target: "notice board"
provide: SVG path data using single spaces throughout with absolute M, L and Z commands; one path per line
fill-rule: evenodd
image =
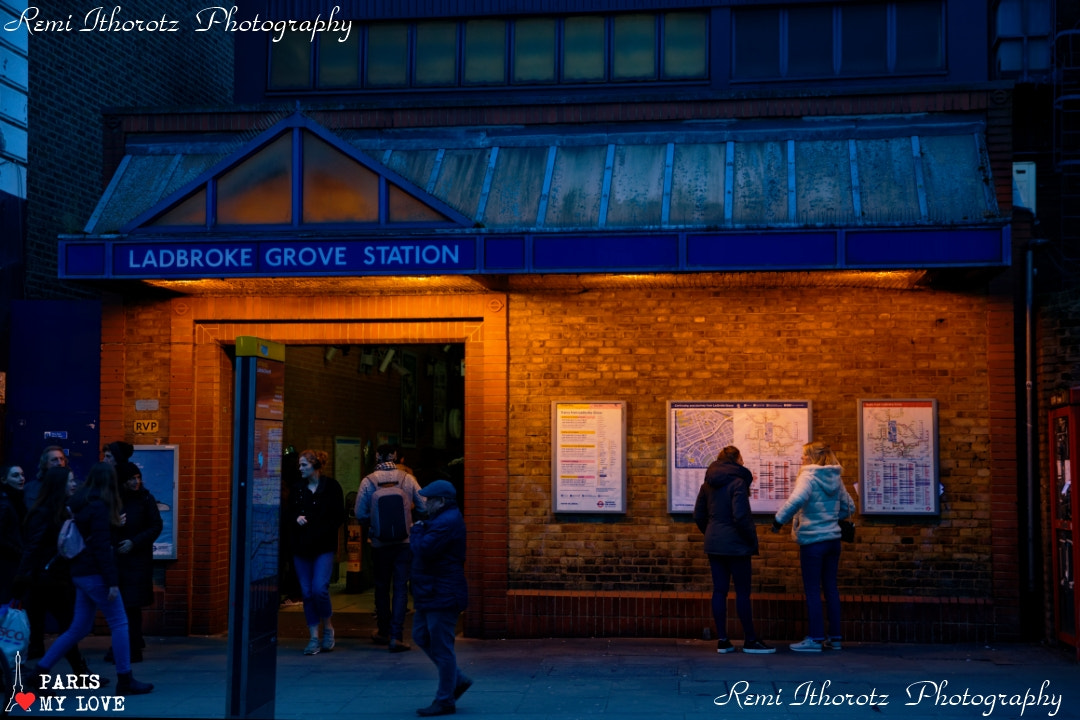
M 752 401 L 669 401 L 667 405 L 668 437 L 668 485 L 669 513 L 692 512 L 707 469 L 725 446 L 733 445 L 739 448 L 746 468 L 750 470 L 754 478 L 750 488 L 751 511 L 757 513 L 773 513 L 781 507 L 793 488 L 801 463 L 803 445 L 811 441 L 811 402 L 805 400 Z
M 859 400 L 859 495 L 862 514 L 935 515 L 940 513 L 938 455 L 937 402 L 933 399 Z
M 626 479 L 625 466 L 626 422 L 625 403 L 620 401 L 554 401 L 552 405 L 552 488 L 554 511 L 561 513 L 626 513 Z

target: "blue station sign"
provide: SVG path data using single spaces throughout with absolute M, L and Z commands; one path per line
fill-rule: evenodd
M 64 278 L 105 279 L 198 279 L 202 278 L 468 274 L 656 272 L 816 270 L 1002 266 L 1010 264 L 1009 225 L 993 227 L 906 229 L 829 229 L 720 232 L 586 233 L 515 234 L 437 233 L 425 236 L 354 237 L 308 239 L 292 236 L 199 238 L 61 237 L 59 245 L 59 276 Z
M 164 277 L 270 275 L 349 275 L 388 271 L 396 273 L 453 272 L 476 269 L 475 240 L 448 239 L 405 242 L 331 242 L 300 242 L 250 241 L 197 244 L 185 243 L 117 243 L 112 252 L 112 273 L 114 277 Z

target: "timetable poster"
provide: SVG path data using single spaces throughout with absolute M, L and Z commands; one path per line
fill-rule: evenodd
M 552 403 L 552 434 L 554 446 L 552 461 L 552 472 L 554 511 L 573 513 L 625 513 L 625 403 L 616 401 L 604 402 L 557 402 Z
M 936 399 L 904 399 L 900 400 L 859 400 L 860 479 L 859 492 L 862 514 L 932 515 L 939 513 L 938 453 Z

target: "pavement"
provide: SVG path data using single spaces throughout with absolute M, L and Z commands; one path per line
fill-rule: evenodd
M 692 720 L 790 718 L 836 719 L 1080 718 L 1080 669 L 1074 651 L 1031 644 L 969 644 L 935 645 L 848 643 L 841 652 L 795 653 L 781 642 L 775 655 L 716 654 L 714 641 L 679 639 L 598 639 L 478 640 L 458 637 L 458 664 L 476 683 L 457 703 L 457 716 L 541 720 L 606 717 Z M 340 637 L 338 645 L 334 652 L 303 656 L 304 637 L 282 637 L 278 643 L 274 717 L 293 720 L 332 718 L 416 718 L 415 710 L 433 700 L 437 680 L 433 665 L 418 648 L 396 655 L 360 636 Z M 226 718 L 226 637 L 146 637 L 145 661 L 133 666 L 136 678 L 156 684 L 151 695 L 126 697 L 120 709 L 108 690 L 71 690 L 56 692 L 65 698 L 62 712 L 35 704 L 25 713 L 16 707 L 11 715 L 53 715 L 65 717 Z M 115 679 L 113 668 L 100 659 L 109 645 L 108 636 L 92 636 L 80 643 L 92 669 Z

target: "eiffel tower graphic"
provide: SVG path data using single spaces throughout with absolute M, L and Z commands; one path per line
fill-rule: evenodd
M 22 667 L 21 652 L 17 652 L 15 658 L 13 685 L 11 696 L 5 708 L 5 712 L 10 713 L 17 704 L 16 696 L 24 692 L 23 688 L 22 673 L 21 675 Z

